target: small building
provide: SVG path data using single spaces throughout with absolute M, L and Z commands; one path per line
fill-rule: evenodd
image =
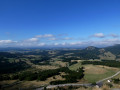
M 110 83 L 111 81 L 112 80 L 108 80 L 106 81 Z

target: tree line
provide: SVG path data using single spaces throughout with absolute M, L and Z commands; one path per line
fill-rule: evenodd
M 120 67 L 120 62 L 119 61 L 111 60 L 104 60 L 100 61 L 84 61 L 83 60 L 82 65 L 89 64 L 98 65 L 102 65 L 112 67 Z

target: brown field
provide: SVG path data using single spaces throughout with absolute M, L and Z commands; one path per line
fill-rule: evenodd
M 120 84 L 114 84 L 113 88 L 119 88 L 120 90 Z
M 94 73 L 95 74 L 105 74 L 103 73 L 107 72 L 107 70 L 111 70 L 115 72 L 118 72 L 120 69 L 118 68 L 111 67 L 99 65 L 86 65 L 84 66 L 85 68 L 85 73 L 88 74 L 89 73 L 90 74 Z
M 35 68 L 43 70 L 56 69 L 59 67 L 47 65 L 35 65 Z
M 117 72 L 120 70 L 120 68 L 111 67 L 99 65 L 96 66 L 100 67 L 110 70 Z
M 30 65 L 34 68 L 44 70 L 55 69 L 59 68 L 57 66 L 49 65 L 36 65 L 30 62 L 31 61 L 26 61 L 26 63 Z
M 3 80 L 5 81 L 0 81 L 0 85 L 4 85 L 7 84 L 5 85 L 9 84 L 14 83 L 18 80 Z
M 83 66 L 85 67 L 85 74 L 104 74 L 107 70 L 104 69 L 104 68 L 97 66 L 96 67 L 92 65 L 87 65 Z
M 51 63 L 53 66 L 58 66 L 65 67 L 67 64 L 67 62 L 57 61 L 55 61 Z

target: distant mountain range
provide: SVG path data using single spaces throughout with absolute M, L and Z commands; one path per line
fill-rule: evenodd
M 55 49 L 51 48 L 53 49 L 43 48 L 37 48 L 39 47 L 33 48 L 10 48 L 12 47 L 4 48 L 0 48 L 0 52 L 20 52 L 24 53 L 22 52 L 28 52 L 25 54 L 37 54 L 42 53 L 39 51 L 43 50 L 46 50 L 47 53 L 49 53 L 49 51 L 53 51 L 58 52 L 54 55 L 56 56 L 60 56 L 58 55 L 63 56 L 65 56 L 65 54 L 72 53 L 73 53 L 72 56 L 73 57 L 79 57 L 79 59 L 100 59 L 104 60 L 102 59 L 107 60 L 120 60 L 120 44 L 116 44 L 118 45 L 115 45 L 103 48 L 93 47 L 95 46 L 91 46 L 81 49 L 83 48 L 53 48 Z
M 120 60 L 120 44 L 117 44 L 115 45 L 103 48 L 99 48 L 92 46 L 90 46 L 84 49 L 84 50 L 93 51 L 91 52 L 95 51 L 100 53 L 98 54 L 100 58 L 101 59 L 114 60 Z

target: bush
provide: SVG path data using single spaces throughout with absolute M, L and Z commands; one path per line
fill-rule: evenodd
M 96 85 L 96 82 L 93 82 L 92 85 Z
M 113 79 L 114 83 L 116 83 L 116 84 L 120 83 L 120 79 L 118 77 L 117 79 Z

